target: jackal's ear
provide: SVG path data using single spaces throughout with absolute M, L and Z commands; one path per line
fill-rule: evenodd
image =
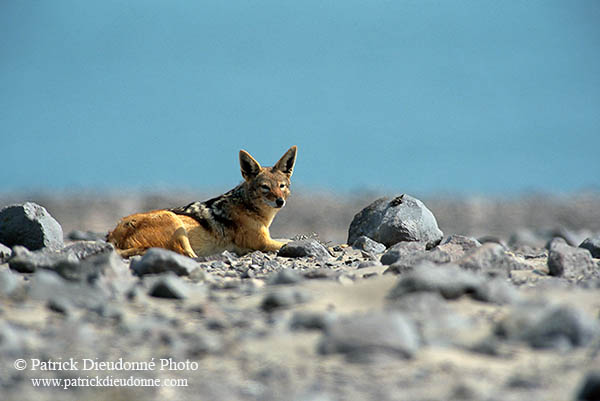
M 249 180 L 257 176 L 261 169 L 260 165 L 249 153 L 244 150 L 240 150 L 239 156 L 242 176 L 245 180 Z
M 284 173 L 289 177 L 291 177 L 295 163 L 297 150 L 297 146 L 292 146 L 281 158 L 272 168 L 280 171 Z

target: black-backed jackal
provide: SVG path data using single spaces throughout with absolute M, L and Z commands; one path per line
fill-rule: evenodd
M 114 229 L 107 235 L 107 240 L 113 244 L 121 256 L 126 257 L 144 253 L 150 247 L 159 247 L 168 249 L 190 257 L 204 256 L 228 250 L 241 254 L 254 250 L 269 251 L 278 251 L 285 243 L 271 239 L 269 228 L 277 212 L 283 207 L 290 192 L 290 178 L 293 172 L 297 148 L 293 145 L 273 167 L 262 167 L 250 154 L 243 150 L 239 152 L 240 165 L 244 182 L 221 196 L 202 202 L 193 202 L 186 206 L 135 214 L 122 218 Z

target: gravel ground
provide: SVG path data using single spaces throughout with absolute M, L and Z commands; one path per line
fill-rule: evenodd
M 339 197 L 329 194 L 293 197 L 275 221 L 273 237 L 296 237 L 295 245 L 321 256 L 292 257 L 256 252 L 241 257 L 227 252 L 213 257 L 181 260 L 167 252 L 158 264 L 149 255 L 123 260 L 101 241 L 65 241 L 65 249 L 29 252 L 13 248 L 13 258 L 0 263 L 0 391 L 3 400 L 189 400 L 557 400 L 596 399 L 600 386 L 600 261 L 574 245 L 600 230 L 600 196 L 583 194 L 566 198 L 531 197 L 508 200 L 480 199 L 422 199 L 435 215 L 445 236 L 441 244 L 432 249 L 398 246 L 357 249 L 345 243 L 350 220 L 376 196 Z M 104 233 L 120 217 L 130 212 L 178 205 L 195 198 L 158 195 L 102 196 L 92 195 L 2 196 L 0 205 L 33 200 L 44 206 L 61 224 L 66 236 L 74 229 Z M 104 386 L 94 386 L 97 377 Z M 44 378 L 56 382 L 35 382 Z

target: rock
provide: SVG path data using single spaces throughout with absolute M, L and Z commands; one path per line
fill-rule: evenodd
M 365 261 L 359 262 L 359 263 L 356 268 L 359 269 L 369 268 L 383 265 L 378 261 L 374 261 L 370 260 L 369 261 Z
M 75 283 L 67 281 L 60 276 L 55 272 L 47 270 L 39 270 L 34 275 L 28 288 L 27 293 L 31 298 L 56 304 L 64 305 L 71 305 L 93 310 L 97 310 L 107 303 L 106 295 L 98 287 L 84 283 Z
M 18 288 L 19 284 L 18 280 L 12 272 L 8 270 L 2 270 L 0 273 L 0 295 L 9 295 Z
M 598 267 L 593 261 L 589 250 L 581 248 L 571 247 L 562 239 L 552 241 L 549 245 L 549 251 L 548 262 L 549 274 L 553 276 L 564 277 L 570 279 L 576 279 L 580 277 L 589 277 Z
M 69 232 L 67 236 L 68 239 L 74 241 L 97 241 L 102 240 L 103 242 L 106 238 L 106 233 L 100 233 L 89 231 L 74 230 Z
M 303 277 L 307 279 L 322 279 L 337 280 L 340 275 L 340 272 L 335 270 L 324 268 L 310 268 L 302 272 Z
M 448 264 L 451 260 L 450 254 L 436 248 L 430 251 L 422 251 L 407 255 L 406 257 L 401 258 L 392 264 L 390 266 L 383 274 L 391 273 L 402 274 L 406 272 L 411 271 L 420 264 L 426 262 L 437 264 Z
M 21 245 L 31 250 L 46 248 L 57 250 L 63 248 L 63 232 L 59 223 L 41 206 L 30 202 L 22 204 L 14 205 L 5 207 L 0 210 L 0 242 L 7 246 L 12 247 L 16 245 Z
M 389 309 L 399 311 L 405 314 L 414 320 L 417 324 L 422 341 L 424 345 L 448 346 L 449 345 L 461 345 L 463 334 L 472 331 L 473 325 L 471 320 L 455 312 L 449 305 L 449 304 L 440 294 L 432 292 L 418 292 L 401 297 L 390 301 L 387 306 Z
M 334 397 L 327 393 L 312 390 L 310 390 L 300 394 L 293 399 L 293 401 L 337 401 L 338 399 Z
M 32 340 L 27 330 L 16 325 L 14 325 L 4 320 L 0 320 L 0 354 L 4 356 L 19 357 L 20 359 L 23 355 L 25 345 Z M 18 400 L 18 397 L 14 398 Z
M 54 270 L 58 264 L 77 264 L 79 261 L 74 254 L 55 252 L 45 249 L 41 249 L 33 252 L 22 246 L 15 246 L 13 249 L 13 254 L 11 258 L 8 262 L 11 269 L 22 273 L 32 273 L 39 269 L 45 269 Z
M 327 330 L 336 319 L 336 314 L 329 312 L 296 312 L 292 317 L 290 324 L 290 328 L 293 330 L 320 330 L 322 331 Z
M 506 249 L 508 249 L 508 245 L 505 242 L 505 241 L 500 238 L 496 236 L 490 235 L 485 235 L 478 238 L 477 239 L 481 244 L 488 243 L 488 242 L 497 243 L 501 245 Z
M 108 276 L 112 278 L 123 276 L 127 271 L 127 267 L 123 260 L 118 256 L 116 252 L 112 251 L 97 254 L 88 257 L 80 261 L 74 262 L 71 260 L 61 261 L 50 268 L 69 281 L 77 281 L 90 283 L 94 283 L 102 276 Z
M 102 253 L 108 253 L 113 251 L 115 246 L 102 240 L 98 240 L 96 241 L 79 241 L 67 246 L 61 250 L 61 253 L 73 254 L 77 259 L 82 260 L 94 255 Z
M 278 252 L 278 256 L 295 258 L 302 257 L 329 258 L 330 254 L 324 246 L 316 240 L 312 239 L 306 239 L 302 240 L 292 241 L 283 246 Z
M 509 245 L 513 250 L 525 246 L 535 247 L 540 247 L 547 243 L 555 238 L 562 238 L 568 244 L 572 246 L 577 246 L 585 237 L 585 233 L 578 233 L 570 231 L 562 227 L 539 230 L 534 231 L 527 229 L 521 229 L 511 235 L 509 241 Z
M 516 248 L 513 248 L 513 252 L 515 255 L 519 255 L 526 259 L 547 258 L 548 252 L 546 248 L 532 247 L 527 245 L 523 245 Z
M 304 291 L 292 288 L 286 288 L 268 293 L 262 300 L 261 307 L 265 312 L 271 312 L 277 309 L 289 307 L 299 303 L 307 302 L 310 298 Z
M 50 270 L 54 271 L 64 278 L 71 281 L 84 281 L 93 282 L 101 275 L 105 274 L 107 270 L 111 270 L 111 274 L 115 275 L 124 268 L 124 264 L 113 249 L 111 245 L 91 243 L 91 244 L 82 243 L 82 247 L 65 248 L 60 252 L 55 252 L 45 249 L 43 249 L 32 252 L 21 246 L 15 246 L 13 256 L 9 261 L 9 267 L 13 270 L 23 273 L 32 273 L 40 269 Z M 82 257 L 82 259 L 78 259 L 78 255 Z M 95 254 L 91 252 L 101 252 Z
M 537 375 L 525 374 L 519 372 L 510 377 L 507 381 L 506 386 L 510 388 L 519 389 L 532 389 L 539 388 L 543 386 L 543 378 Z
M 595 236 L 597 237 L 590 237 L 584 240 L 579 246 L 581 248 L 587 249 L 591 254 L 593 258 L 600 258 L 600 236 Z
M 496 277 L 491 279 L 487 279 L 479 286 L 477 291 L 471 295 L 472 298 L 483 302 L 488 302 L 498 304 L 514 304 L 519 302 L 521 298 L 516 288 L 508 283 L 504 278 Z
M 188 297 L 190 293 L 190 289 L 188 285 L 179 278 L 171 273 L 167 273 L 158 279 L 152 286 L 148 294 L 153 297 L 173 299 L 183 299 Z
M 323 354 L 340 353 L 345 354 L 349 360 L 357 362 L 367 361 L 373 356 L 380 354 L 409 358 L 413 357 L 420 345 L 420 339 L 414 322 L 401 313 L 395 312 L 375 312 L 370 314 L 348 316 L 335 321 L 324 334 L 319 346 L 319 352 Z
M 600 400 L 600 371 L 593 371 L 588 373 L 581 384 L 576 396 L 574 400 L 596 401 Z
M 514 249 L 523 246 L 538 247 L 543 245 L 547 240 L 547 238 L 545 238 L 528 229 L 520 229 L 510 235 L 508 242 L 509 247 Z
M 271 274 L 267 280 L 267 283 L 271 285 L 290 284 L 295 284 L 300 282 L 304 280 L 303 276 L 297 272 L 291 269 L 283 269 L 275 273 Z
M 563 227 L 559 227 L 547 231 L 544 233 L 546 238 L 563 238 L 569 246 L 577 246 L 585 237 L 581 238 L 580 234 L 571 231 Z
M 477 239 L 460 235 L 454 234 L 449 237 L 440 243 L 434 250 L 438 251 L 443 252 L 448 255 L 450 262 L 456 262 L 465 255 L 478 248 L 482 245 Z
M 467 294 L 476 300 L 501 304 L 515 302 L 518 298 L 515 290 L 502 280 L 490 280 L 481 275 L 464 270 L 453 264 L 438 266 L 425 262 L 412 271 L 405 274 L 392 289 L 388 295 L 388 299 L 393 300 L 417 292 L 436 292 L 448 299 L 455 299 Z
M 12 250 L 6 246 L 0 243 L 0 264 L 3 263 L 9 259 L 12 255 Z
M 48 300 L 47 304 L 48 309 L 61 314 L 66 315 L 71 314 L 72 306 L 67 299 L 60 297 L 52 298 Z
M 466 255 L 456 262 L 458 265 L 467 270 L 491 272 L 499 272 L 503 276 L 507 276 L 511 270 L 524 270 L 530 268 L 525 264 L 520 262 L 515 258 L 507 253 L 504 249 L 502 245 L 495 243 L 486 243 Z
M 172 251 L 160 248 L 151 248 L 145 252 L 141 259 L 135 260 L 131 263 L 131 268 L 136 275 L 142 276 L 148 274 L 158 274 L 166 272 L 172 272 L 180 276 L 188 275 L 194 270 L 199 267 L 199 263 L 192 259 Z
M 422 255 L 425 250 L 426 244 L 422 242 L 399 242 L 388 249 L 386 253 L 382 256 L 380 260 L 383 265 L 391 265 L 404 258 L 413 255 Z
M 599 324 L 591 317 L 577 309 L 567 306 L 557 306 L 521 305 L 517 308 L 513 309 L 507 317 L 496 325 L 495 334 L 502 338 L 513 340 L 522 341 L 534 348 L 558 348 L 584 346 L 599 334 Z
M 438 227 L 437 222 L 434 216 L 421 201 L 408 195 L 403 194 L 390 201 L 389 198 L 380 198 L 355 215 L 350 225 L 347 243 L 352 244 L 361 236 L 366 236 L 389 247 L 399 242 L 405 241 L 412 242 L 425 242 L 427 249 L 432 248 L 440 242 L 443 236 L 442 232 Z
M 359 249 L 370 254 L 378 254 L 382 253 L 386 251 L 386 246 L 369 238 L 369 237 L 363 235 L 356 239 L 352 245 L 354 248 Z
M 476 292 L 483 280 L 479 276 L 465 271 L 453 265 L 436 267 L 430 264 L 422 264 L 418 268 L 401 277 L 397 284 L 388 294 L 388 298 L 392 300 L 415 292 L 437 292 L 447 299 L 455 299 L 465 294 L 471 294 Z
M 223 252 L 211 255 L 206 256 L 202 256 L 192 259 L 200 263 L 209 262 L 222 262 L 228 265 L 232 265 L 239 259 L 237 255 L 226 250 Z

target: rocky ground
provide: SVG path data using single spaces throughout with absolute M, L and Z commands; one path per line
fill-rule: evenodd
M 293 201 L 277 220 L 274 235 L 296 239 L 277 254 L 257 252 L 242 256 L 227 253 L 194 260 L 162 250 L 151 250 L 143 256 L 123 261 L 100 236 L 118 217 L 131 211 L 171 206 L 175 199 L 157 197 L 120 204 L 113 198 L 60 202 L 60 196 L 31 199 L 48 208 L 49 214 L 34 205 L 23 206 L 25 221 L 0 217 L 0 277 L 0 392 L 2 400 L 190 400 L 557 400 L 600 399 L 600 311 L 599 196 L 582 195 L 568 199 L 472 200 L 462 201 L 424 200 L 442 231 L 430 221 L 421 202 L 409 197 L 381 201 L 352 218 L 374 199 L 355 198 L 343 203 L 329 196 Z M 27 200 L 4 197 L 0 206 Z M 92 386 L 96 379 L 105 387 Z M 347 245 L 349 227 L 352 245 Z M 123 378 L 124 386 L 114 384 Z

